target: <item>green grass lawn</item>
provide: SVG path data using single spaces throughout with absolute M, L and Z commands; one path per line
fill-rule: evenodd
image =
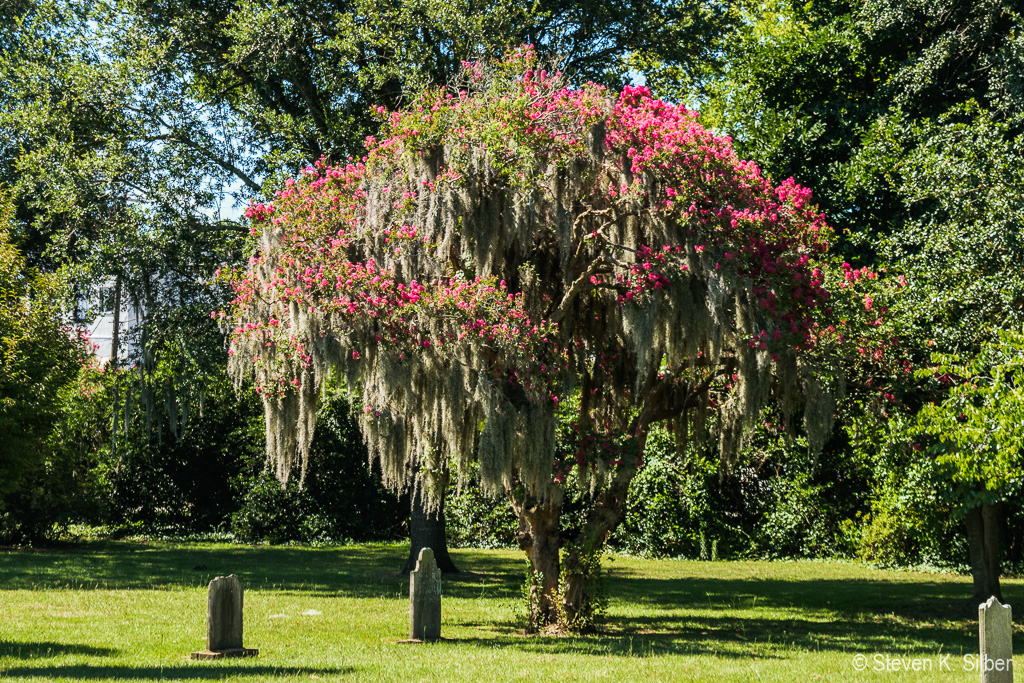
M 520 552 L 465 550 L 452 553 L 464 574 L 443 580 L 443 643 L 399 644 L 408 634 L 408 582 L 394 573 L 406 557 L 402 546 L 359 546 L 330 549 L 92 541 L 53 551 L 0 551 L 0 678 L 30 681 L 146 681 L 150 680 L 329 681 L 583 680 L 812 681 L 978 681 L 979 673 L 965 669 L 962 655 L 977 652 L 977 623 L 962 610 L 971 585 L 964 577 L 878 570 L 854 564 L 814 562 L 707 562 L 613 558 L 606 562 L 611 600 L 607 624 L 600 634 L 582 637 L 523 636 L 515 624 L 524 565 Z M 245 588 L 245 645 L 261 650 L 258 659 L 191 663 L 187 653 L 204 648 L 206 585 L 213 576 L 237 573 Z M 931 672 L 875 671 L 889 657 L 889 668 L 917 657 Z M 1022 581 L 1005 580 L 1004 595 L 1011 604 L 1021 604 Z M 865 672 L 854 668 L 855 654 L 868 657 Z

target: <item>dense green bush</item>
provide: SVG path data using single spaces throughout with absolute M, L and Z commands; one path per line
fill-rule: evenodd
M 207 383 L 197 404 L 183 410 L 183 396 L 177 395 L 177 420 L 173 426 L 167 411 L 167 383 L 141 387 L 139 367 L 108 371 L 84 367 L 78 380 L 61 392 L 57 421 L 46 443 L 46 458 L 4 499 L 0 517 L 0 541 L 19 544 L 53 541 L 72 524 L 98 525 L 119 533 L 154 533 L 182 536 L 228 530 L 241 540 L 252 542 L 304 542 L 317 543 L 398 539 L 405 536 L 409 501 L 387 493 L 368 464 L 364 446 L 343 400 L 328 401 L 321 409 L 307 480 L 301 489 L 294 481 L 284 488 L 265 471 L 263 414 L 258 398 L 249 390 L 237 395 L 223 373 Z M 158 364 L 158 373 L 168 369 Z
M 958 536 L 962 523 L 949 504 L 943 504 L 938 493 L 942 485 L 940 475 L 932 459 L 915 450 L 907 435 L 908 417 L 898 411 L 885 417 L 866 411 L 850 422 L 851 447 L 860 459 L 870 465 L 870 512 L 863 517 L 864 527 L 856 551 L 860 558 L 887 566 L 903 566 L 926 565 L 945 567 L 963 565 L 966 560 L 966 546 Z
M 75 506 L 73 481 L 81 465 L 75 451 L 54 443 L 51 435 L 70 425 L 63 425 L 64 408 L 72 401 L 87 352 L 85 340 L 64 323 L 64 303 L 67 291 L 66 282 L 61 276 L 39 274 L 27 266 L 25 258 L 12 241 L 14 207 L 4 192 L 0 191 L 0 436 L 0 538 L 16 542 L 34 541 L 47 533 L 49 527 Z
M 327 543 L 342 543 L 350 541 L 393 540 L 403 538 L 407 533 L 409 504 L 407 499 L 393 495 L 384 488 L 379 475 L 369 467 L 366 449 L 344 400 L 336 399 L 321 406 L 311 452 L 307 477 L 301 488 L 295 480 L 283 486 L 265 470 L 262 450 L 246 462 L 241 472 L 232 482 L 239 498 L 238 510 L 231 515 L 231 529 L 239 539 L 249 541 Z
M 830 443 L 817 459 L 809 455 L 805 442 L 759 433 L 732 468 L 724 468 L 709 450 L 692 450 L 680 458 L 668 434 L 657 429 L 650 435 L 645 453 L 646 465 L 631 487 L 627 512 L 611 540 L 612 546 L 634 554 L 702 559 L 737 557 L 815 557 L 852 556 L 860 534 L 854 519 L 865 510 L 866 482 L 858 468 L 843 462 L 843 443 Z
M 452 487 L 448 490 L 445 505 L 446 531 L 449 544 L 454 547 L 479 547 L 484 548 L 513 547 L 516 542 L 516 535 L 518 528 L 518 520 L 508 500 L 504 498 L 490 498 L 482 493 L 478 487 L 471 486 L 460 489 Z
M 656 429 L 649 438 L 645 454 L 646 465 L 636 477 L 630 490 L 626 514 L 611 538 L 612 545 L 629 553 L 657 557 L 700 557 L 701 537 L 722 535 L 717 520 L 713 520 L 711 494 L 717 462 L 709 459 L 693 458 L 683 463 L 675 455 L 675 445 L 665 432 Z M 710 522 L 714 530 L 707 529 Z
M 191 406 L 188 421 L 178 418 L 172 430 L 166 407 L 158 403 L 159 395 L 153 398 L 154 405 L 139 405 L 144 392 L 130 385 L 138 378 L 134 371 L 126 370 L 107 386 L 108 393 L 118 392 L 120 428 L 107 457 L 105 477 L 111 490 L 108 521 L 112 525 L 132 525 L 183 533 L 207 531 L 220 527 L 237 508 L 239 500 L 231 482 L 249 461 L 261 455 L 264 439 L 258 402 L 248 394 L 237 396 L 225 378 L 207 386 L 200 405 Z
M 100 422 L 110 405 L 103 390 L 102 375 L 90 366 L 81 368 L 76 381 L 62 389 L 59 396 L 59 418 L 42 447 L 45 456 L 40 464 L 21 480 L 18 487 L 5 496 L 0 513 L 0 540 L 14 544 L 38 544 L 59 535 L 72 523 L 100 523 L 106 519 L 110 493 L 101 464 L 109 446 L 107 435 Z

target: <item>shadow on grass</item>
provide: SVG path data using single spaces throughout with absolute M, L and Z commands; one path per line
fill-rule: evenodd
M 745 579 L 693 576 L 677 579 L 656 579 L 611 574 L 609 580 L 610 594 L 617 599 L 655 609 L 685 605 L 693 609 L 792 609 L 801 611 L 842 612 L 901 615 L 920 618 L 960 619 L 966 616 L 965 608 L 970 591 L 969 582 L 923 580 L 905 581 L 854 578 L 830 579 Z M 1017 586 L 1005 585 L 1004 592 L 1010 603 L 1023 596 Z M 976 616 L 976 605 L 972 613 Z
M 756 618 L 727 615 L 719 617 L 700 615 L 691 617 L 617 617 L 604 624 L 598 633 L 584 636 L 522 636 L 511 623 L 479 625 L 493 630 L 495 637 L 457 638 L 449 642 L 484 647 L 506 647 L 514 650 L 549 655 L 574 653 L 602 656 L 654 657 L 668 654 L 683 655 L 712 655 L 717 657 L 775 659 L 785 658 L 778 648 L 807 651 L 830 651 L 855 653 L 896 652 L 909 651 L 959 654 L 973 651 L 977 646 L 977 626 L 964 622 L 924 623 L 894 619 L 867 620 L 834 616 L 826 621 L 801 618 Z
M 807 578 L 775 579 L 723 578 L 692 573 L 710 571 L 704 567 L 685 570 L 686 576 L 665 579 L 645 577 L 612 568 L 608 572 L 607 591 L 612 600 L 612 616 L 598 634 L 584 637 L 522 637 L 513 623 L 464 623 L 460 625 L 493 631 L 496 640 L 468 638 L 466 642 L 548 654 L 581 653 L 607 656 L 652 656 L 675 654 L 777 658 L 779 646 L 798 650 L 861 653 L 910 651 L 960 654 L 977 650 L 977 621 L 964 610 L 970 582 L 929 580 L 923 577 L 905 580 L 851 578 L 835 579 Z M 1024 601 L 1021 586 L 1004 583 L 1003 590 L 1008 602 Z M 809 571 L 823 571 L 818 565 Z
M 627 657 L 632 658 L 655 657 L 666 655 L 710 655 L 727 658 L 786 659 L 767 643 L 733 646 L 726 643 L 713 642 L 706 638 L 692 640 L 684 633 L 648 633 L 641 635 L 613 635 L 607 632 L 584 636 L 507 636 L 500 638 L 457 638 L 444 642 L 456 645 L 465 645 L 489 649 L 504 648 L 518 652 L 545 655 L 588 655 L 606 657 Z
M 167 666 L 133 667 L 77 665 L 32 668 L 27 667 L 0 669 L 0 675 L 17 679 L 33 677 L 55 680 L 83 679 L 94 680 L 114 679 L 119 680 L 230 680 L 240 677 L 258 677 L 262 680 L 268 677 L 321 676 L 336 676 L 356 673 L 353 667 L 331 668 L 254 666 Z
M 111 656 L 118 654 L 116 649 L 77 644 L 49 642 L 22 642 L 0 641 L 0 657 L 10 657 L 20 659 L 36 659 L 64 655 Z
M 246 590 L 269 590 L 305 593 L 327 593 L 352 597 L 384 597 L 408 594 L 408 578 L 398 575 L 408 553 L 407 545 L 371 545 L 324 548 L 268 546 L 207 545 L 197 546 L 114 541 L 72 543 L 62 548 L 43 551 L 0 551 L 0 588 L 11 590 L 90 589 L 124 590 L 205 587 L 213 577 L 231 574 L 238 575 Z M 447 594 L 458 597 L 508 597 L 517 595 L 524 576 L 518 564 L 505 557 L 453 551 L 453 555 L 464 573 L 446 576 Z

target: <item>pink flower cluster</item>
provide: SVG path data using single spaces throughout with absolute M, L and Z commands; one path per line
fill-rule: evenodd
M 773 188 L 754 163 L 738 160 L 728 137 L 716 137 L 699 124 L 696 112 L 652 98 L 646 87 L 626 87 L 620 95 L 609 121 L 606 145 L 614 151 L 624 150 L 632 175 L 650 174 L 665 188 L 661 208 L 686 228 L 682 237 L 702 240 L 692 248 L 696 253 L 717 259 L 713 266 L 752 279 L 761 308 L 778 319 L 781 329 L 793 336 L 789 343 L 809 344 L 817 309 L 824 306 L 830 297 L 819 269 L 813 267 L 812 259 L 826 252 L 829 230 L 822 215 L 810 204 L 811 191 L 789 179 Z M 648 260 L 649 288 L 666 287 L 672 272 L 686 268 L 674 259 L 651 274 Z M 608 190 L 612 198 L 643 191 L 644 182 Z M 679 244 L 664 245 L 658 253 L 674 254 L 682 250 Z M 639 294 L 634 285 L 619 301 L 632 301 Z

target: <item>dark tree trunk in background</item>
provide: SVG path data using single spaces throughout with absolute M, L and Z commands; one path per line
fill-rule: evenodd
M 538 576 L 539 581 L 531 587 L 530 602 L 530 625 L 537 628 L 558 622 L 557 599 L 560 575 L 559 566 L 559 525 L 561 513 L 561 499 L 541 501 L 531 497 L 521 500 L 510 495 L 511 503 L 519 518 L 518 545 L 527 554 L 533 573 Z
M 1022 558 L 1022 527 L 1019 518 L 1015 517 L 1011 519 L 1006 513 L 999 515 L 1000 519 L 1000 545 L 1001 555 L 1009 564 L 1014 566 L 1021 562 Z
M 979 507 L 972 508 L 967 512 L 966 522 L 969 553 L 974 591 L 971 600 L 972 608 L 994 596 L 1002 602 L 1002 596 L 999 581 L 1000 572 L 999 561 L 999 507 L 985 502 Z
M 112 369 L 116 369 L 118 364 L 120 341 L 120 331 L 121 293 L 121 277 L 116 275 L 115 280 L 113 296 L 112 311 L 113 317 L 112 324 L 111 353 L 109 361 Z
M 407 574 L 414 570 L 421 549 L 425 547 L 431 548 L 438 566 L 443 573 L 458 573 L 459 569 L 454 564 L 448 553 L 444 511 L 445 498 L 443 489 L 440 495 L 438 507 L 430 512 L 425 505 L 419 487 L 415 487 L 410 496 L 411 515 L 410 520 L 410 554 L 401 573 Z
M 120 339 L 121 281 L 120 276 L 115 276 L 112 307 L 113 311 L 111 345 L 108 366 L 111 371 L 117 370 L 118 366 Z M 118 386 L 116 381 L 113 386 L 112 397 L 111 449 L 116 452 L 119 422 L 118 415 L 119 398 Z

